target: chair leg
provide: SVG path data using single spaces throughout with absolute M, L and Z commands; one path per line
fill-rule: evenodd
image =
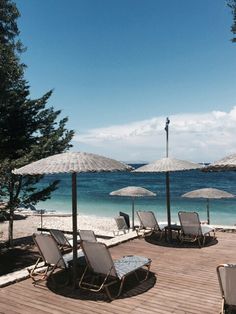
M 202 246 L 201 239 L 200 237 L 197 237 L 199 248 L 203 247 Z
M 37 277 L 35 276 L 39 274 L 35 273 L 35 271 L 38 267 L 39 261 L 40 263 L 41 258 L 38 258 L 33 268 L 31 269 L 27 269 L 29 273 L 29 275 L 34 281 L 35 279 L 33 278 Z
M 219 314 L 225 314 L 225 306 L 224 297 L 222 300 L 221 309 L 221 313 Z
M 151 265 L 152 264 L 148 264 L 147 266 L 146 264 L 147 269 L 146 271 L 146 275 L 144 279 L 140 280 L 135 270 L 135 272 L 134 272 L 137 279 L 140 283 L 146 280 L 148 277 Z M 125 275 L 121 280 L 121 281 L 118 293 L 116 296 L 116 298 L 119 297 L 122 291 L 123 285 L 124 285 L 124 281 L 126 277 Z
M 203 246 L 205 246 L 206 236 L 204 234 L 203 239 Z
M 121 281 L 118 293 L 116 297 L 119 297 L 121 293 L 124 283 L 124 281 L 126 277 L 124 276 L 121 280 Z
M 213 239 L 216 239 L 215 230 L 213 230 Z
M 146 280 L 148 277 L 150 270 L 151 264 L 146 265 L 144 266 L 148 268 L 144 271 L 146 271 L 146 275 L 144 279 L 140 279 L 136 271 L 134 271 L 135 276 L 138 282 L 140 282 L 140 283 Z
M 138 237 L 140 238 L 144 238 L 145 234 L 145 230 L 140 228 L 137 228 L 136 231 Z
M 46 280 L 48 272 L 50 268 L 50 265 L 47 265 L 45 264 L 41 266 L 38 266 L 40 262 L 42 259 L 40 258 L 39 257 L 34 266 L 31 270 L 29 269 L 27 269 L 29 273 L 30 278 L 32 278 L 33 282 L 36 283 L 40 281 Z
M 123 277 L 120 282 L 120 287 L 119 285 L 118 293 L 116 295 L 112 296 L 114 295 L 111 295 L 110 289 L 109 291 L 109 286 L 110 286 L 116 282 L 109 283 L 111 284 L 104 285 L 104 289 L 109 299 L 112 301 L 119 297 L 122 291 L 124 283 L 125 277 Z
M 108 285 L 104 286 L 105 289 L 108 297 L 109 297 L 110 300 L 114 300 L 115 298 L 119 297 L 122 291 L 124 283 L 126 276 L 123 276 L 120 282 L 120 285 L 119 290 L 116 296 L 111 296 L 111 294 L 108 288 Z M 136 270 L 134 273 L 136 277 L 136 278 L 140 283 L 146 280 L 148 277 L 151 265 L 152 264 L 148 264 L 147 266 L 146 264 L 147 269 L 146 271 L 146 275 L 144 279 L 140 280 L 138 276 Z
M 183 235 L 184 234 L 180 233 L 179 238 L 180 243 L 183 244 L 184 238 L 183 240 Z
M 70 281 L 69 270 L 67 267 L 65 270 L 66 274 L 65 276 L 66 278 L 64 282 L 60 283 L 53 277 L 52 276 L 52 275 L 57 267 L 55 265 L 52 270 L 49 275 L 48 274 L 47 280 L 52 277 L 52 280 L 55 285 L 56 286 L 61 288 L 66 286 L 68 285 Z
M 117 280 L 115 280 L 111 282 L 106 284 L 107 281 L 109 277 L 111 270 L 108 273 L 103 280 L 103 282 L 102 283 L 98 285 L 99 284 L 94 284 L 94 276 L 92 279 L 92 283 L 91 281 L 89 282 L 84 281 L 86 275 L 90 267 L 86 266 L 85 270 L 83 273 L 79 282 L 79 287 L 83 289 L 95 292 L 99 292 L 100 291 L 104 288 L 107 293 L 107 287 L 117 282 Z M 107 296 L 112 299 L 114 299 L 113 298 L 110 294 L 109 289 L 108 292 L 109 295 Z M 109 296 L 110 295 L 110 297 Z

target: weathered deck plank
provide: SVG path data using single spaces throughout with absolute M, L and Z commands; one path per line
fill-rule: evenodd
M 118 314 L 122 313 L 126 314 L 130 313 L 143 314 L 153 313 L 166 314 L 172 313 L 181 314 L 185 313 L 192 314 L 200 313 L 203 314 L 215 314 L 220 312 L 221 298 L 216 273 L 216 266 L 221 263 L 236 262 L 236 233 L 217 233 L 218 239 L 218 243 L 214 245 L 205 247 L 201 249 L 197 248 L 190 248 L 170 247 L 157 245 L 138 239 L 119 245 L 110 249 L 114 258 L 130 254 L 147 256 L 153 260 L 151 271 L 156 274 L 156 282 L 149 287 L 148 283 L 146 288 L 142 285 L 135 287 L 134 292 L 127 292 L 118 299 L 111 302 L 106 302 L 106 300 L 96 300 L 95 296 L 85 299 L 81 296 L 78 288 L 74 293 L 72 289 L 66 296 L 52 291 L 46 287 L 34 287 L 30 279 L 25 280 L 1 289 L 0 292 L 0 313 L 9 314 L 27 314 L 31 313 L 35 314 L 39 313 L 44 314 L 70 314 L 78 312 L 82 314 L 89 313 L 98 314 L 111 313 Z

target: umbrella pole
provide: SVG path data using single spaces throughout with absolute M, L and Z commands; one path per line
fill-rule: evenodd
M 210 224 L 210 218 L 209 205 L 209 199 L 207 199 L 207 224 Z
M 167 213 L 168 231 L 168 240 L 171 241 L 172 241 L 171 221 L 170 203 L 170 196 L 169 179 L 169 172 L 166 172 L 166 199 Z M 166 124 L 165 128 L 166 134 L 166 156 L 168 159 L 169 151 L 168 147 L 169 137 L 169 125 L 170 121 L 168 117 L 166 119 Z
M 167 214 L 168 230 L 168 237 L 169 241 L 172 241 L 172 237 L 171 224 L 171 220 L 170 203 L 170 196 L 169 179 L 169 172 L 166 172 L 166 198 Z
M 76 283 L 77 273 L 76 265 L 77 261 L 77 182 L 76 173 L 72 173 L 72 215 L 73 241 L 73 283 L 75 288 Z
M 41 216 L 41 230 L 43 226 L 43 210 L 41 208 L 40 212 Z M 42 229 L 41 232 L 42 234 Z
M 132 198 L 132 228 L 134 231 L 134 198 Z

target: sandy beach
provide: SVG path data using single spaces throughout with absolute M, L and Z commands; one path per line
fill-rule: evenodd
M 113 231 L 117 229 L 116 224 L 114 219 L 105 217 L 88 216 L 82 215 L 78 215 L 78 229 L 91 229 L 97 234 L 109 235 L 113 235 Z M 24 219 L 14 221 L 14 239 L 29 236 L 36 232 L 37 232 L 37 228 L 41 227 L 41 216 L 32 215 Z M 54 228 L 68 231 L 72 231 L 72 216 L 64 216 L 59 214 L 57 215 L 43 216 L 43 228 Z M 8 221 L 6 222 L 0 223 L 0 232 L 4 232 L 3 233 L 0 239 L 2 241 L 7 240 L 8 236 Z
M 117 226 L 114 218 L 104 217 L 100 217 L 93 215 L 83 215 L 79 214 L 77 221 L 78 225 L 78 229 L 92 230 L 98 235 L 113 236 L 115 231 L 117 231 Z M 41 228 L 41 219 L 40 215 L 31 214 L 24 219 L 14 220 L 14 225 L 13 229 L 14 233 L 14 239 L 30 236 L 34 233 L 37 232 L 37 228 Z M 42 227 L 48 229 L 53 228 L 62 230 L 67 231 L 72 231 L 72 215 L 67 215 L 60 213 L 56 214 L 49 214 L 43 215 Z M 6 222 L 0 223 L 0 241 L 6 241 L 8 238 L 8 226 L 9 224 L 7 220 Z M 229 226 L 221 224 L 217 225 L 212 225 L 218 230 L 225 230 L 236 231 L 236 226 Z M 137 225 L 139 221 L 135 220 L 135 224 Z

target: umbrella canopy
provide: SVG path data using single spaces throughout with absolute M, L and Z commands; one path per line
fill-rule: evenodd
M 95 172 L 128 171 L 133 169 L 132 167 L 125 164 L 109 158 L 102 156 L 94 154 L 82 152 L 67 152 L 65 153 L 57 154 L 37 161 L 27 165 L 18 169 L 13 170 L 13 173 L 17 175 L 35 175 L 44 174 L 67 173 L 72 173 L 72 214 L 73 236 L 73 272 L 74 280 L 76 280 L 76 271 L 77 249 L 77 193 L 76 172 Z
M 195 163 L 187 161 L 177 159 L 169 157 L 165 157 L 154 162 L 143 166 L 134 170 L 134 172 L 163 172 L 182 171 L 195 169 L 199 169 L 203 167 L 202 165 Z
M 171 220 L 170 203 L 170 199 L 169 178 L 169 172 L 180 171 L 184 171 L 196 169 L 201 169 L 203 166 L 199 164 L 187 161 L 175 159 L 175 158 L 166 157 L 143 166 L 134 170 L 134 172 L 165 172 L 166 174 L 166 194 L 167 216 L 168 223 L 169 237 L 170 241 L 172 236 L 171 233 Z
M 201 188 L 203 189 L 199 189 L 188 192 L 182 195 L 182 197 L 193 198 L 204 198 L 213 199 L 230 198 L 235 197 L 234 195 L 225 191 L 213 188 Z
M 133 168 L 125 164 L 109 158 L 102 156 L 94 154 L 82 152 L 67 152 L 65 153 L 57 154 L 34 162 L 18 169 L 14 169 L 13 174 L 28 175 L 48 174 L 61 173 L 67 173 L 88 172 L 121 171 L 130 170 Z
M 141 197 L 156 196 L 156 193 L 152 192 L 151 191 L 146 189 L 142 187 L 130 186 L 114 191 L 109 194 L 112 195 L 121 196 L 134 197 L 132 198 Z
M 191 191 L 182 195 L 182 197 L 191 198 L 203 198 L 207 199 L 207 219 L 208 225 L 210 222 L 209 203 L 209 199 L 213 199 L 232 198 L 236 196 L 232 194 L 225 191 L 213 188 L 201 188 L 203 189 L 199 189 Z
M 112 192 L 109 194 L 113 196 L 118 196 L 131 197 L 132 199 L 132 225 L 134 231 L 134 199 L 137 197 L 145 197 L 156 196 L 156 193 L 154 193 L 142 187 L 133 186 L 129 186 Z
M 225 171 L 236 170 L 236 154 L 232 154 L 232 155 L 227 156 L 213 163 L 206 167 L 206 171 Z

